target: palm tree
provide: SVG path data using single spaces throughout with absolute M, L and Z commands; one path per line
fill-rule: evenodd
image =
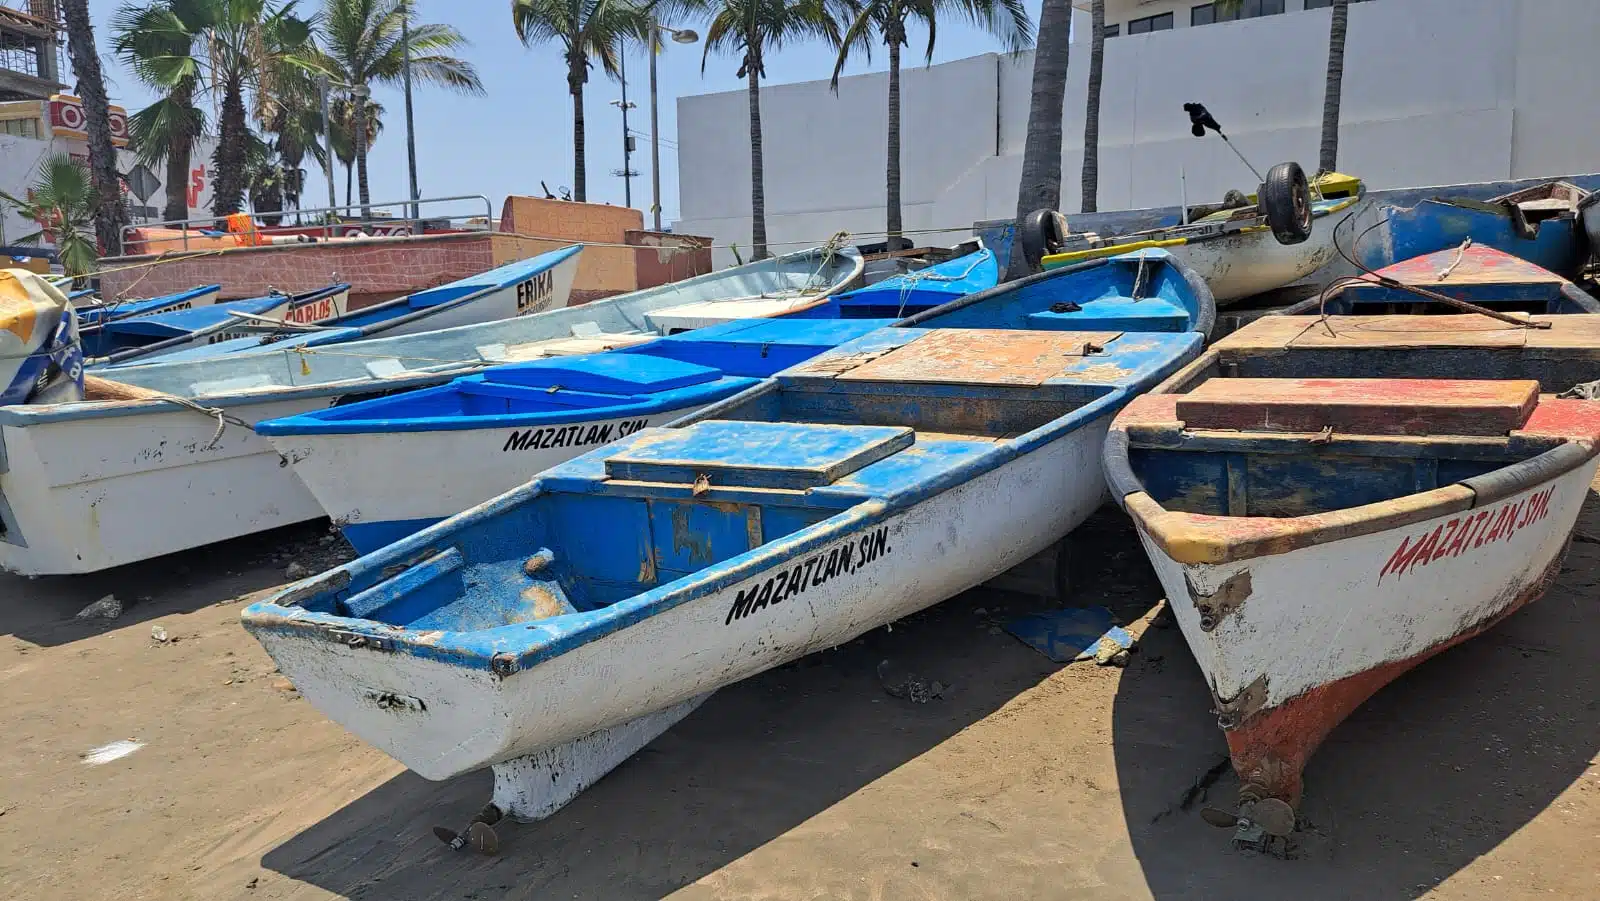
M 333 100 L 330 107 L 331 142 L 335 157 L 345 167 L 346 177 L 345 206 L 352 206 L 352 185 L 355 160 L 354 117 L 354 100 L 345 96 Z M 383 106 L 369 97 L 366 102 L 363 118 L 366 128 L 364 147 L 371 148 L 383 130 L 382 116 L 384 112 Z
M 512 18 L 517 36 L 528 48 L 555 41 L 561 45 L 567 68 L 568 88 L 573 100 L 573 142 L 574 160 L 573 199 L 586 202 L 585 125 L 583 102 L 584 87 L 594 60 L 598 60 L 603 71 L 609 76 L 620 77 L 619 61 L 622 42 L 628 37 L 646 41 L 650 28 L 646 9 L 627 0 L 512 0 Z
M 1332 173 L 1336 168 L 1341 107 L 1342 80 L 1349 0 L 1333 0 L 1331 20 L 1319 160 L 1319 171 Z
M 30 198 L 23 200 L 0 190 L 0 199 L 14 206 L 23 217 L 38 224 L 40 229 L 17 240 L 21 245 L 41 239 L 47 232 L 52 233 L 59 258 L 67 274 L 74 276 L 85 275 L 93 270 L 97 259 L 96 245 L 91 231 L 95 226 L 94 220 L 101 205 L 89 171 L 80 163 L 64 153 L 45 158 L 38 171 L 38 179 L 30 190 Z
M 713 15 L 707 31 L 702 63 L 702 73 L 712 50 L 740 56 L 741 63 L 736 75 L 747 79 L 751 151 L 751 179 L 753 260 L 768 256 L 764 202 L 764 173 L 759 89 L 761 77 L 765 76 L 764 57 L 767 52 L 778 50 L 787 41 L 819 37 L 836 49 L 844 45 L 838 23 L 832 16 L 825 0 L 709 0 L 700 0 L 692 6 L 706 9 Z
M 351 97 L 369 97 L 371 85 L 398 85 L 403 78 L 407 46 L 401 35 L 405 8 L 403 0 L 325 0 L 321 24 L 324 45 L 320 63 Z M 483 94 L 483 88 L 473 65 L 446 52 L 469 45 L 460 31 L 448 25 L 424 24 L 409 26 L 409 46 L 412 78 L 468 94 Z M 368 130 L 364 120 L 369 104 L 352 102 L 354 149 L 360 200 L 364 208 L 370 201 L 368 174 Z
M 164 220 L 175 221 L 189 218 L 188 187 L 190 161 L 206 125 L 205 115 L 195 102 L 202 72 L 200 59 L 196 56 L 209 22 L 208 4 L 167 0 L 156 0 L 145 5 L 127 5 L 119 8 L 112 21 L 114 52 L 142 83 L 164 95 L 129 119 L 130 144 L 144 163 L 153 167 L 166 163 Z
M 911 20 L 919 21 L 928 29 L 925 62 L 931 65 L 935 43 L 937 20 L 941 15 L 959 15 L 983 27 L 1000 40 L 1007 52 L 1020 52 L 1032 42 L 1032 23 L 1021 0 L 861 0 L 852 3 L 849 11 L 853 18 L 842 40 L 830 84 L 836 94 L 840 76 L 851 50 L 862 49 L 869 57 L 874 34 L 879 36 L 888 49 L 888 115 L 886 191 L 887 196 L 886 231 L 890 245 L 898 243 L 903 228 L 901 203 L 900 64 L 901 48 L 908 44 L 906 24 Z
M 122 227 L 128 222 L 128 213 L 123 199 L 110 127 L 109 105 L 86 0 L 62 0 L 61 10 L 68 39 L 69 51 L 85 115 L 91 175 L 95 190 L 104 201 L 96 205 L 95 221 L 100 244 L 108 255 L 121 255 Z
M 1084 213 L 1097 212 L 1098 183 L 1099 116 L 1101 100 L 1105 28 L 1105 0 L 1092 0 L 1091 14 L 1092 22 L 1091 55 L 1088 77 L 1084 139 L 1081 196 L 1081 208 Z
M 1044 209 L 1057 210 L 1060 204 L 1062 150 L 1062 122 L 1070 46 L 1071 0 L 1043 0 L 1032 80 L 1032 92 L 1018 197 L 1018 221 L 1034 210 Z M 1022 253 L 1012 252 L 1009 273 L 1014 277 L 1025 273 L 1028 267 Z

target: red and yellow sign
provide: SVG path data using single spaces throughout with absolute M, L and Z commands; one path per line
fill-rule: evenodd
M 80 98 L 64 94 L 54 94 L 47 102 L 48 120 L 52 133 L 61 136 L 87 140 L 87 126 L 86 117 Z M 109 109 L 113 145 L 124 148 L 128 143 L 128 130 L 126 113 L 123 108 L 113 105 Z

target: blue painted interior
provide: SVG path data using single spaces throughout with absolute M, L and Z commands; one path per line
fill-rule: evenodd
M 231 314 L 239 313 L 257 316 L 275 315 L 348 289 L 349 284 L 341 284 L 293 295 L 276 294 L 130 318 L 120 318 L 100 326 L 98 340 L 85 353 L 91 356 L 104 356 L 122 351 L 154 346 L 163 342 L 221 330 L 234 323 L 243 324 Z
M 128 301 L 111 305 L 86 307 L 78 310 L 80 325 L 93 326 L 116 320 L 150 314 L 219 290 L 221 285 L 205 285 L 174 294 L 142 300 Z M 93 294 L 92 290 L 72 292 L 69 298 L 74 300 Z
M 846 538 L 856 554 L 875 541 L 885 519 L 1113 415 L 1130 399 L 1200 352 L 1199 333 L 1126 333 L 1039 385 L 1007 384 L 977 368 L 959 384 L 882 383 L 834 376 L 869 353 L 896 348 L 915 357 L 915 342 L 931 330 L 915 324 L 868 333 L 665 429 L 647 429 L 552 468 L 524 486 L 295 588 L 292 602 L 255 604 L 244 615 L 246 628 L 328 635 L 328 629 L 380 636 L 398 652 L 484 670 L 498 654 L 518 670 L 729 586 L 791 569 Z M 974 317 L 965 306 L 932 317 L 994 327 L 1019 326 L 1054 302 L 1048 291 L 996 291 L 992 318 Z M 1044 279 L 1058 297 L 1082 297 L 1091 308 L 1119 267 L 1108 264 Z M 1199 297 L 1185 297 L 1161 258 L 1147 260 L 1149 293 L 1205 319 L 1213 313 Z M 539 619 L 534 608 L 539 600 L 571 612 Z M 1092 315 L 1069 319 L 1075 328 L 1104 329 Z M 537 556 L 544 566 L 529 576 L 526 561 Z M 425 640 L 412 640 L 416 630 L 441 630 Z
M 859 289 L 841 294 L 827 304 L 794 314 L 796 318 L 897 319 L 941 305 L 955 299 L 993 288 L 999 283 L 1000 271 L 994 253 L 987 248 L 912 272 L 897 275 Z

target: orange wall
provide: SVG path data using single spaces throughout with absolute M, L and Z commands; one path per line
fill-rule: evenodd
M 581 256 L 573 290 L 574 303 L 637 289 L 638 285 L 634 250 L 624 246 L 626 232 L 643 228 L 643 212 L 631 208 L 512 195 L 506 197 L 498 230 L 525 239 L 556 239 L 565 243 L 584 242 L 588 245 Z

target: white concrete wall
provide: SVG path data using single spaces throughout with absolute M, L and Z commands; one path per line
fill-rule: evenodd
M 1530 177 L 1600 170 L 1600 93 L 1591 85 L 1592 41 L 1600 32 L 1600 0 L 1375 0 L 1350 6 L 1339 165 L 1377 188 Z M 1101 116 L 1099 207 L 1105 210 L 1176 204 L 1180 169 L 1186 174 L 1191 203 L 1214 198 L 1229 188 L 1254 190 L 1254 178 L 1219 139 L 1190 137 L 1182 102 L 1204 101 L 1242 152 L 1261 168 L 1289 158 L 1316 167 L 1330 13 L 1324 8 L 1107 41 Z M 903 75 L 905 227 L 959 229 L 975 220 L 1013 216 L 1031 88 L 1032 54 L 1016 58 L 986 55 L 930 68 L 908 68 Z M 768 237 L 775 243 L 818 242 L 842 228 L 861 236 L 883 229 L 886 75 L 845 78 L 836 99 L 820 81 L 763 90 Z M 679 99 L 681 232 L 712 235 L 718 244 L 749 244 L 749 160 L 746 94 L 733 92 Z M 1063 210 L 1078 210 L 1089 29 L 1076 28 L 1064 121 Z
M 49 142 L 0 134 L 0 190 L 22 199 L 27 197 L 27 187 L 32 184 L 41 162 L 49 153 Z M 0 199 L 0 244 L 10 243 L 37 230 L 37 225 L 20 217 L 12 205 Z

